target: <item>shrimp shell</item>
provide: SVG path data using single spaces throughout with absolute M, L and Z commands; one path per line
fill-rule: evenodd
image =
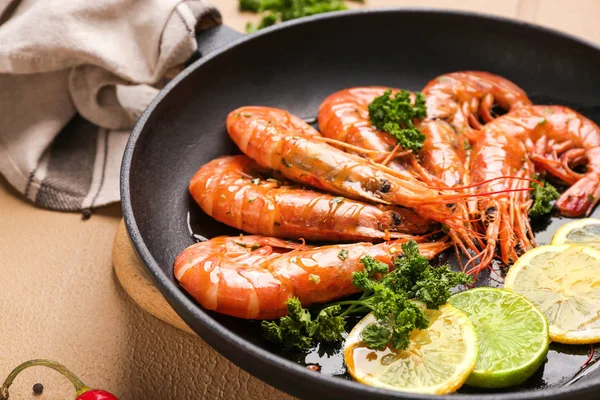
M 364 269 L 359 258 L 368 255 L 393 267 L 393 261 L 402 251 L 400 241 L 386 242 L 378 244 L 362 243 L 316 247 L 287 242 L 282 240 L 260 236 L 229 237 L 221 236 L 204 242 L 193 244 L 180 253 L 174 262 L 174 275 L 179 282 L 204 308 L 235 317 L 250 319 L 274 319 L 287 314 L 286 300 L 292 297 L 298 297 L 303 306 L 330 301 L 356 293 L 360 291 L 352 282 L 352 273 Z M 421 254 L 430 259 L 450 246 L 444 242 L 418 244 Z
M 496 104 L 508 111 L 511 111 L 531 103 L 524 91 L 514 83 L 503 77 L 486 72 L 478 71 L 461 71 L 441 75 L 431 80 L 423 89 L 423 93 L 426 97 L 427 110 L 429 119 L 442 119 L 448 121 L 459 133 L 464 134 L 470 141 L 474 140 L 482 127 L 495 119 L 491 108 Z
M 294 239 L 316 240 L 329 242 L 352 241 L 380 241 L 385 239 L 405 237 L 402 233 L 419 234 L 429 231 L 434 227 L 433 221 L 425 219 L 411 210 L 397 207 L 372 205 L 286 184 L 270 177 L 272 172 L 261 167 L 245 155 L 220 157 L 202 166 L 190 181 L 189 190 L 194 199 L 207 214 L 220 222 L 252 234 Z

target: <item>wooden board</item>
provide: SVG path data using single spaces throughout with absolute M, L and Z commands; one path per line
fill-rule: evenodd
M 121 220 L 115 236 L 113 251 L 113 262 L 115 272 L 123 288 L 132 299 L 136 303 L 143 309 L 163 321 L 175 327 L 191 334 L 195 334 L 191 328 L 182 320 L 168 303 L 154 284 L 151 277 L 140 261 L 136 252 L 130 240 L 123 220 Z

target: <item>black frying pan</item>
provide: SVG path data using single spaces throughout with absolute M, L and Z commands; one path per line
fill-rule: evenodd
M 600 370 L 593 365 L 580 373 L 579 367 L 587 357 L 588 346 L 553 346 L 545 366 L 523 386 L 503 392 L 487 393 L 465 388 L 458 394 L 448 397 L 414 395 L 377 389 L 346 379 L 338 348 L 323 348 L 309 354 L 275 353 L 262 338 L 257 324 L 205 311 L 179 287 L 172 273 L 173 262 L 178 253 L 194 242 L 187 228 L 207 238 L 236 232 L 204 215 L 187 192 L 189 179 L 201 165 L 221 155 L 239 153 L 225 131 L 225 118 L 231 110 L 244 105 L 265 105 L 286 109 L 303 118 L 316 117 L 318 105 L 330 93 L 349 86 L 378 85 L 419 90 L 432 78 L 443 73 L 468 69 L 479 69 L 505 76 L 526 90 L 535 104 L 566 104 L 600 123 L 600 109 L 595 106 L 600 92 L 600 50 L 595 46 L 561 33 L 517 21 L 468 13 L 433 10 L 381 9 L 326 14 L 285 23 L 244 37 L 225 27 L 214 28 L 199 36 L 200 58 L 167 85 L 141 116 L 128 142 L 122 166 L 121 187 L 124 218 L 132 241 L 163 295 L 185 321 L 216 350 L 257 377 L 298 397 L 341 399 L 540 399 L 596 399 L 600 397 Z M 543 244 L 564 220 L 552 219 L 538 223 L 538 241 Z M 318 359 L 324 367 L 321 373 L 308 370 L 301 363 Z

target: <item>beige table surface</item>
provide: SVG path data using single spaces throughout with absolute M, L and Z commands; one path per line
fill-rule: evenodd
M 82 221 L 79 214 L 54 212 L 37 209 L 26 202 L 0 177 L 0 380 L 18 363 L 31 358 L 52 358 L 64 363 L 90 385 L 107 389 L 123 399 L 290 399 L 290 397 L 257 380 L 214 352 L 201 340 L 167 325 L 139 309 L 124 293 L 115 277 L 111 263 L 111 246 L 121 214 L 119 204 L 98 209 L 90 220 Z M 563 30 L 600 43 L 600 26 L 596 23 L 600 12 L 600 0 L 367 0 L 367 6 L 422 6 L 473 10 L 522 19 Z M 32 383 L 41 382 L 45 385 L 44 395 L 35 399 L 74 399 L 68 383 L 52 371 L 37 368 L 28 370 L 15 383 L 10 399 L 32 399 Z M 237 0 L 212 0 L 221 9 L 226 24 L 242 31 L 246 22 L 256 17 L 237 12 Z

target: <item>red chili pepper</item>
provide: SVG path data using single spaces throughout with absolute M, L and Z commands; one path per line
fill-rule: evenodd
M 116 396 L 104 390 L 98 389 L 92 389 L 87 386 L 76 376 L 63 365 L 54 361 L 41 359 L 27 361 L 14 368 L 8 376 L 0 389 L 0 400 L 7 400 L 9 397 L 9 388 L 18 374 L 25 369 L 34 366 L 44 366 L 56 370 L 71 381 L 76 391 L 76 400 L 119 400 Z
M 78 400 L 118 400 L 118 398 L 112 394 L 106 391 L 98 389 L 93 389 L 95 390 L 90 390 L 83 393 L 75 399 Z

